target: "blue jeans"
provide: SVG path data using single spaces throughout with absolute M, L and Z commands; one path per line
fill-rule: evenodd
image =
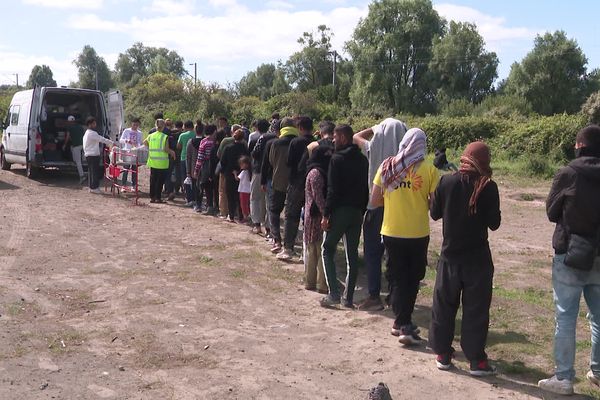
M 556 317 L 556 325 L 554 345 L 554 355 L 556 367 L 555 373 L 557 378 L 573 380 L 575 376 L 574 364 L 576 345 L 576 324 L 579 311 L 580 300 L 582 292 L 589 311 L 587 317 L 590 322 L 591 330 L 591 340 L 592 346 L 590 368 L 596 377 L 600 377 L 600 257 L 596 258 L 593 269 L 589 271 L 576 270 L 564 264 L 565 254 L 556 254 L 553 263 L 552 277 Z
M 367 272 L 369 297 L 378 298 L 381 290 L 382 260 L 385 248 L 380 232 L 382 227 L 384 208 L 380 207 L 372 210 L 367 210 L 364 217 L 363 226 L 363 232 L 364 242 L 363 244 L 364 256 Z

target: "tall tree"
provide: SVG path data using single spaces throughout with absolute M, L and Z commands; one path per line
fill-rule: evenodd
M 179 77 L 183 76 L 185 72 L 184 63 L 184 59 L 175 51 L 164 48 L 148 47 L 139 42 L 137 42 L 123 53 L 120 53 L 115 66 L 116 79 L 120 84 L 131 85 L 138 83 L 139 79 L 156 73 L 164 73 L 173 74 Z
M 575 40 L 568 39 L 564 31 L 558 31 L 537 36 L 534 41 L 534 47 L 521 62 L 513 64 L 504 89 L 507 93 L 514 94 L 524 97 L 530 102 L 535 112 L 546 115 L 565 112 L 570 113 L 579 111 L 589 92 L 587 85 L 586 69 L 587 59 Z
M 26 84 L 27 88 L 32 88 L 35 86 L 57 87 L 57 82 L 53 79 L 53 74 L 49 66 L 45 65 L 35 65 L 32 70 L 30 74 L 29 78 Z
M 266 100 L 273 96 L 273 87 L 276 76 L 277 68 L 274 64 L 262 64 L 254 71 L 249 72 L 239 81 L 238 86 L 239 94 L 242 96 L 256 96 L 262 100 Z
M 304 91 L 317 88 L 331 83 L 333 72 L 333 56 L 331 50 L 331 40 L 332 34 L 330 29 L 325 25 L 319 25 L 316 34 L 312 32 L 304 32 L 302 36 L 298 39 L 298 43 L 304 47 L 301 50 L 291 55 L 286 64 L 286 70 L 289 82 L 301 91 Z
M 355 76 L 351 97 L 354 106 L 365 109 L 383 108 L 397 112 L 425 113 L 431 109 L 433 101 L 432 86 L 428 80 L 427 71 L 430 58 L 433 38 L 443 34 L 445 23 L 433 8 L 430 0 L 377 0 L 370 4 L 367 17 L 361 20 L 355 29 L 352 39 L 346 44 L 354 62 Z
M 430 73 L 435 84 L 438 89 L 438 100 L 442 99 L 446 102 L 457 99 L 465 99 L 473 103 L 478 103 L 493 90 L 492 84 L 497 77 L 498 58 L 496 54 L 485 50 L 485 43 L 474 24 L 451 21 L 446 35 L 434 39 L 432 50 L 432 58 L 429 64 Z
M 99 56 L 93 47 L 86 45 L 81 52 L 73 62 L 78 67 L 79 86 L 83 88 L 100 90 L 105 92 L 112 87 L 112 80 L 111 73 L 103 57 Z

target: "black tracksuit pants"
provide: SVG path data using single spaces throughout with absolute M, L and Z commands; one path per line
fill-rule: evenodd
M 457 312 L 462 300 L 463 311 L 461 329 L 461 347 L 467 359 L 471 361 L 479 361 L 486 360 L 485 346 L 487 338 L 489 323 L 489 311 L 492 295 L 492 285 L 494 266 L 488 248 L 479 255 L 474 253 L 467 259 L 459 261 L 449 261 L 442 258 L 438 263 L 436 280 L 433 298 L 432 317 L 429 335 L 429 345 L 436 354 L 444 354 L 450 352 L 455 330 L 455 320 Z
M 398 328 L 406 326 L 412 325 L 412 315 L 418 292 L 420 281 L 424 278 L 427 264 L 427 250 L 429 242 L 429 236 L 421 238 L 408 239 L 383 236 L 384 244 L 388 255 L 386 276 L 391 288 L 390 302 L 395 315 L 395 321 L 394 326 Z

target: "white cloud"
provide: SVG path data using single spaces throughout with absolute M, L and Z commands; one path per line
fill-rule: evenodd
M 68 18 L 67 22 L 67 26 L 74 29 L 81 30 L 101 31 L 112 32 L 126 31 L 126 26 L 112 21 L 103 20 L 94 14 L 82 14 L 80 15 L 72 15 Z
M 71 9 L 98 9 L 102 8 L 103 4 L 103 0 L 23 0 L 24 4 L 32 5 L 36 5 L 44 7 L 52 8 Z
M 185 0 L 181 1 L 173 0 L 153 0 L 151 6 L 143 10 L 149 12 L 159 15 L 177 16 L 178 15 L 188 15 L 194 12 L 194 4 L 192 0 Z
M 349 7 L 336 8 L 328 12 L 314 11 L 299 11 L 284 9 L 251 10 L 239 5 L 235 0 L 209 0 L 212 5 L 222 7 L 221 14 L 216 16 L 185 14 L 177 17 L 177 25 L 167 14 L 144 17 L 134 17 L 126 23 L 119 24 L 109 21 L 104 21 L 90 14 L 76 17 L 69 20 L 69 26 L 79 29 L 118 32 L 122 32 L 124 36 L 121 52 L 129 45 L 139 41 L 148 46 L 166 47 L 175 50 L 189 62 L 198 62 L 199 71 L 203 70 L 220 71 L 222 80 L 234 81 L 240 78 L 239 74 L 251 70 L 261 63 L 287 59 L 289 55 L 300 49 L 297 39 L 306 31 L 314 29 L 321 24 L 328 25 L 334 34 L 332 42 L 334 48 L 342 53 L 344 42 L 349 39 L 360 17 L 365 17 L 367 8 Z M 231 69 L 218 66 L 235 64 Z M 184 25 L 185 35 L 181 32 Z
M 526 40 L 531 41 L 539 31 L 524 27 L 513 27 L 507 26 L 507 22 L 505 18 L 501 17 L 497 17 L 485 14 L 473 8 L 446 3 L 434 5 L 434 7 L 439 14 L 449 20 L 476 23 L 479 32 L 486 42 L 487 46 L 490 50 L 497 51 L 510 46 L 516 41 L 521 40 Z
M 294 7 L 293 5 L 285 1 L 279 0 L 271 0 L 264 4 L 267 9 L 293 9 Z
M 4 60 L 10 60 L 10 63 L 0 63 L 0 82 L 10 84 L 14 83 L 14 74 L 19 73 L 19 85 L 25 85 L 31 71 L 35 65 L 48 65 L 53 72 L 53 76 L 59 85 L 66 85 L 71 81 L 77 81 L 77 69 L 72 63 L 72 58 L 63 60 L 48 56 L 32 55 L 26 55 L 18 52 L 0 51 L 0 58 Z
M 27 55 L 19 52 L 11 51 L 5 51 L 0 48 L 0 58 L 4 60 L 10 60 L 10 63 L 0 63 L 0 84 L 14 84 L 15 78 L 14 74 L 19 74 L 19 85 L 24 86 L 34 65 L 48 65 L 53 73 L 53 77 L 57 82 L 58 85 L 65 85 L 78 80 L 77 69 L 73 62 L 81 50 L 75 50 L 70 52 L 62 59 L 48 56 L 38 55 Z M 113 68 L 118 57 L 118 53 L 98 54 L 105 59 L 109 67 Z

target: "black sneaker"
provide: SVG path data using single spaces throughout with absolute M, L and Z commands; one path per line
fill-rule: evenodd
M 443 370 L 445 371 L 449 370 L 452 366 L 452 361 L 454 354 L 454 350 L 455 349 L 451 348 L 451 351 L 447 353 L 439 354 L 436 355 L 436 365 L 439 370 Z
M 402 331 L 401 330 L 398 326 L 394 324 L 391 330 L 391 335 L 396 336 L 400 336 Z M 419 334 L 420 332 L 420 328 L 414 324 L 411 324 L 409 327 L 414 333 Z
M 469 372 L 471 376 L 480 377 L 495 375 L 497 372 L 496 368 L 490 364 L 489 364 L 488 360 L 483 360 L 481 361 L 471 361 L 470 366 L 470 370 Z
M 423 340 L 412 328 L 412 326 L 402 327 L 399 337 L 399 342 L 405 345 L 415 345 L 422 344 Z

